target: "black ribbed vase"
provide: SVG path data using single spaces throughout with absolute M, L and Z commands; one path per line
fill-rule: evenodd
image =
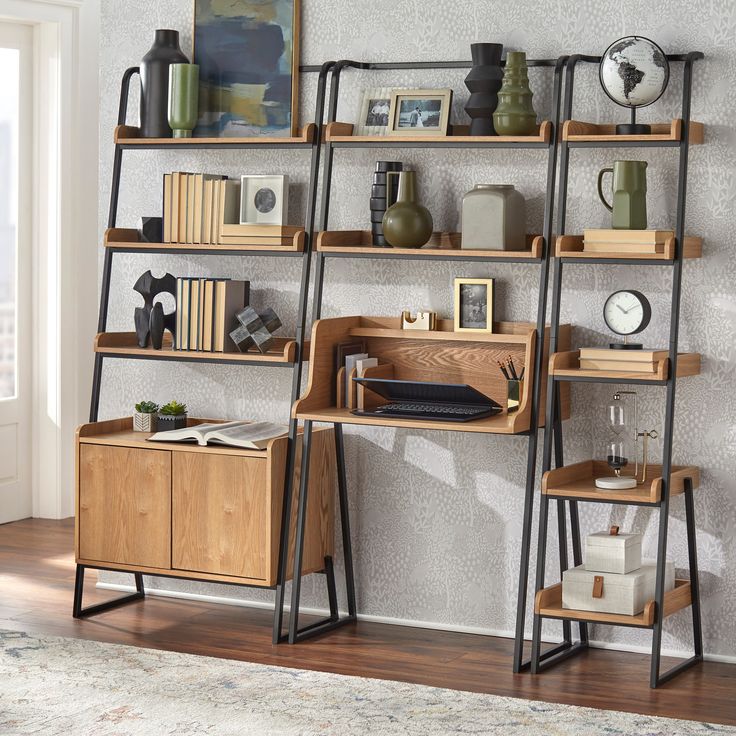
M 153 45 L 143 58 L 140 65 L 141 92 L 140 97 L 140 137 L 166 138 L 173 136 L 168 121 L 169 65 L 176 63 L 190 63 L 179 47 L 179 32 L 174 30 L 160 29 L 155 31 L 155 39 Z
M 471 94 L 465 107 L 467 113 L 471 119 L 470 134 L 476 136 L 496 135 L 492 115 L 496 108 L 498 101 L 498 92 L 501 88 L 503 76 L 503 70 L 500 64 L 503 48 L 503 44 L 491 43 L 476 43 L 471 45 L 471 51 L 473 67 L 465 79 L 465 84 Z

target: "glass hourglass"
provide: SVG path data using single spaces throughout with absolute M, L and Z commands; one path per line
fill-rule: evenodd
M 630 447 L 632 432 L 628 425 L 628 418 L 625 404 L 620 401 L 615 401 L 607 406 L 607 414 L 609 437 L 605 446 L 605 456 L 607 464 L 614 472 L 615 476 L 607 476 L 596 479 L 596 487 L 604 489 L 619 490 L 634 488 L 637 484 L 636 477 L 621 475 L 621 471 L 629 464 L 630 456 Z

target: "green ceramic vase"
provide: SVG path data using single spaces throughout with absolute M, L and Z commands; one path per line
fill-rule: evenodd
M 417 202 L 416 187 L 416 172 L 411 169 L 399 172 L 387 172 L 387 178 L 389 182 L 393 176 L 398 176 L 399 180 L 397 201 L 385 211 L 382 223 L 384 237 L 389 245 L 399 248 L 420 248 L 428 242 L 433 232 L 433 219 L 428 209 Z
M 169 124 L 173 132 L 173 137 L 178 138 L 191 137 L 198 118 L 199 66 L 194 64 L 185 64 L 171 64 L 169 68 Z
M 507 56 L 502 86 L 498 94 L 498 104 L 493 115 L 495 129 L 498 135 L 535 135 L 538 131 L 535 112 L 532 103 L 533 94 L 529 85 L 526 52 L 508 51 Z

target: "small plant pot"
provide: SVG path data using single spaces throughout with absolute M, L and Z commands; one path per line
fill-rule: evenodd
M 179 415 L 170 415 L 158 414 L 157 423 L 158 431 L 166 431 L 184 428 L 187 426 L 187 414 Z
M 153 413 L 134 412 L 133 417 L 133 430 L 139 432 L 145 432 L 149 433 L 157 431 L 157 415 Z

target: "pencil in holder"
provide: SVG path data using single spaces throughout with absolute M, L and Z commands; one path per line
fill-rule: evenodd
M 510 414 L 519 410 L 520 405 L 523 394 L 524 380 L 507 380 L 507 413 Z

